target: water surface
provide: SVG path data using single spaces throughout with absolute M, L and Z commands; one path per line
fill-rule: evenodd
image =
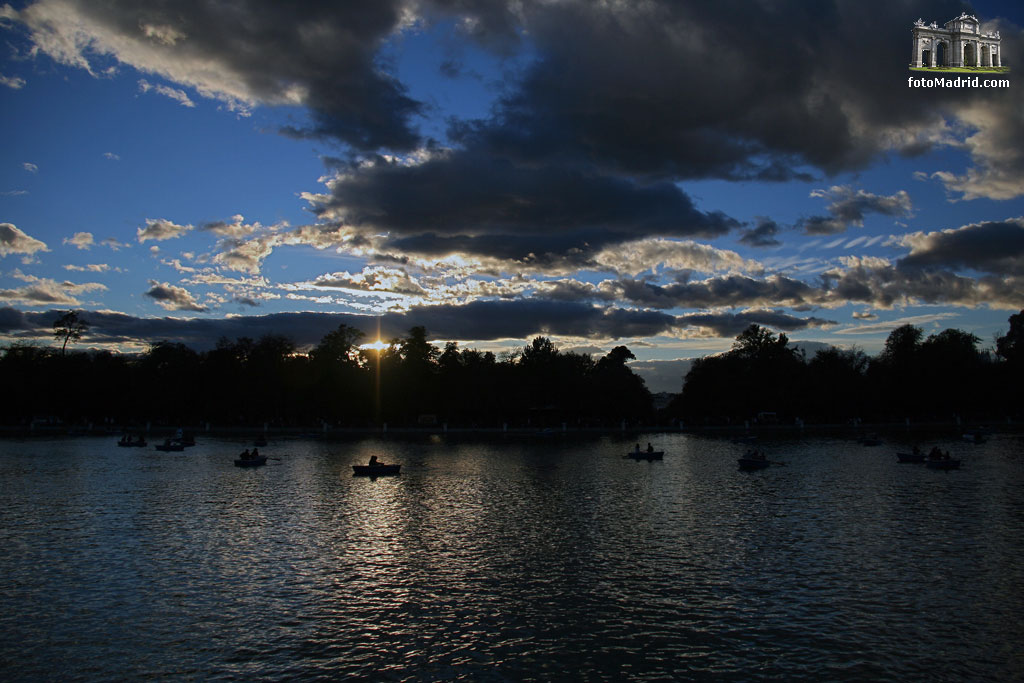
M 638 436 L 666 450 L 664 462 L 634 462 L 621 456 L 634 442 L 617 439 L 425 437 L 407 440 L 274 441 L 260 451 L 274 459 L 264 468 L 240 469 L 230 462 L 243 443 L 202 437 L 183 454 L 115 447 L 115 438 L 0 441 L 0 661 L 7 680 L 83 680 L 164 677 L 214 679 L 366 677 L 376 680 L 527 680 L 777 679 L 792 680 L 1015 679 L 1024 669 L 1024 461 L 1020 436 L 999 434 L 982 446 L 932 438 L 964 460 L 964 469 L 947 473 L 895 462 L 899 438 L 868 448 L 850 440 L 815 438 L 768 441 L 763 448 L 781 464 L 760 472 L 738 472 L 735 459 L 744 449 L 726 440 L 677 434 Z M 351 467 L 372 455 L 403 464 L 402 476 L 373 479 L 351 477 Z

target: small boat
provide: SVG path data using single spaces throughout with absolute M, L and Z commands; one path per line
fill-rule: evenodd
M 176 442 L 166 441 L 162 444 L 157 444 L 155 447 L 156 450 L 166 452 L 177 452 L 184 451 L 185 447 L 183 444 Z
M 626 453 L 625 458 L 633 459 L 638 461 L 643 460 L 653 461 L 656 460 L 662 460 L 664 455 L 664 451 L 633 451 Z
M 940 459 L 929 459 L 925 462 L 930 469 L 946 470 L 960 469 L 961 459 L 945 458 Z
M 234 460 L 235 466 L 242 467 L 253 467 L 265 465 L 267 460 L 267 456 L 259 456 L 255 458 L 250 457 L 246 458 L 239 458 Z
M 353 476 L 366 476 L 375 477 L 379 476 L 400 475 L 401 464 L 383 464 L 379 463 L 374 465 L 353 465 Z
M 749 471 L 765 469 L 771 465 L 772 461 L 762 458 L 756 458 L 742 457 L 737 460 L 738 464 L 740 470 L 745 470 Z
M 897 458 L 899 463 L 924 463 L 927 456 L 923 453 L 909 453 L 897 452 Z

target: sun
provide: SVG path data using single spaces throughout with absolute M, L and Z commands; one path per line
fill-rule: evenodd
M 379 339 L 374 342 L 361 345 L 359 348 L 363 350 L 374 350 L 378 352 L 378 353 L 389 348 L 390 344 L 382 341 Z

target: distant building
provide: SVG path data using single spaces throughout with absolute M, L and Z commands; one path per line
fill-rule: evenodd
M 1001 67 L 1001 41 L 999 32 L 981 33 L 979 20 L 975 16 L 964 14 L 947 22 L 941 28 L 934 22 L 927 26 L 920 18 L 915 22 L 913 28 L 913 51 L 911 67 Z

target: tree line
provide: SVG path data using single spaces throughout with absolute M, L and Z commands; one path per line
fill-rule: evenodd
M 415 327 L 380 350 L 360 348 L 364 334 L 343 324 L 323 337 L 315 347 L 301 354 L 291 339 L 281 335 L 219 340 L 214 349 L 200 352 L 178 342 L 159 341 L 137 356 L 102 351 L 66 351 L 67 341 L 80 339 L 87 330 L 76 314 L 68 313 L 53 324 L 59 349 L 17 343 L 6 348 L 0 360 L 0 382 L 14 389 L 0 395 L 0 407 L 8 422 L 24 423 L 38 416 L 56 417 L 66 422 L 184 424 L 317 426 L 323 423 L 341 427 L 441 425 L 492 427 L 570 427 L 649 423 L 653 417 L 651 394 L 626 362 L 636 357 L 623 345 L 596 360 L 587 354 L 561 351 L 547 337 L 538 337 L 524 347 L 500 355 L 462 347 L 449 341 L 442 351 L 429 342 L 425 328 Z
M 789 344 L 787 336 L 753 324 L 737 337 L 731 351 L 695 360 L 680 393 L 666 409 L 656 413 L 647 387 L 626 363 L 636 357 L 626 346 L 617 346 L 601 358 L 559 349 L 544 336 L 500 356 L 448 342 L 442 350 L 430 343 L 424 327 L 414 327 L 379 350 L 362 347 L 363 333 L 344 324 L 323 337 L 317 345 L 301 354 L 291 339 L 280 335 L 219 340 L 214 349 L 199 352 L 179 343 L 160 340 L 138 355 L 66 350 L 68 342 L 80 340 L 89 327 L 72 311 L 53 323 L 58 348 L 15 343 L 5 348 L 0 359 L 0 409 L 7 423 L 24 424 L 36 417 L 56 417 L 66 422 L 247 425 L 314 426 L 324 423 L 344 427 L 441 425 L 491 427 L 610 427 L 661 424 L 735 424 L 758 419 L 783 422 L 840 423 L 856 418 L 866 421 L 981 419 L 1020 417 L 1024 366 L 1024 313 L 1011 315 L 1009 332 L 997 339 L 994 351 L 979 350 L 977 335 L 951 328 L 926 337 L 920 328 L 907 324 L 892 331 L 879 355 L 872 357 L 857 349 L 826 348 L 809 357 Z
M 979 350 L 979 337 L 958 329 L 948 329 L 925 337 L 922 329 L 908 324 L 891 331 L 880 354 L 870 357 L 858 349 L 825 348 L 808 359 L 803 352 L 791 346 L 786 336 L 752 325 L 737 337 L 730 352 L 696 359 L 685 379 L 683 391 L 668 409 L 673 416 L 695 424 L 761 420 L 792 422 L 798 418 L 807 423 L 842 423 L 854 419 L 877 422 L 901 421 L 907 419 L 943 421 L 1020 417 L 1022 407 L 1021 388 L 1024 384 L 1024 310 L 1009 317 L 1010 331 L 997 338 L 994 352 Z

